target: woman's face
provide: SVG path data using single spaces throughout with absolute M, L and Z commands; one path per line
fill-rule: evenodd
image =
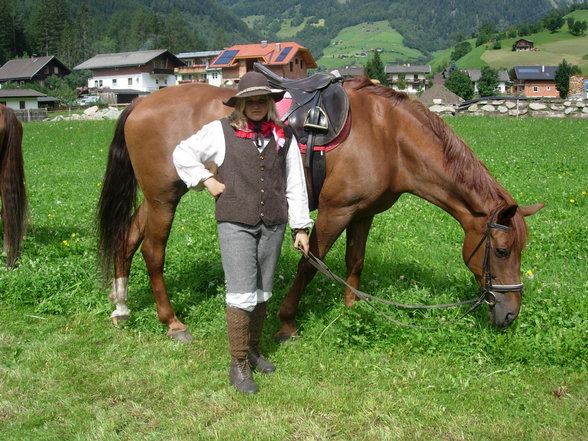
M 245 102 L 244 113 L 247 118 L 255 122 L 261 121 L 265 119 L 268 113 L 269 107 L 268 98 L 265 96 L 260 96 L 256 97 L 245 98 Z

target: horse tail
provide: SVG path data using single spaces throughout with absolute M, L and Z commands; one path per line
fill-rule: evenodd
M 108 280 L 112 272 L 117 256 L 125 255 L 127 239 L 133 213 L 136 209 L 137 193 L 137 182 L 127 148 L 124 130 L 127 119 L 140 100 L 136 99 L 127 107 L 123 110 L 116 124 L 114 135 L 109 148 L 109 153 L 101 193 L 98 204 L 97 211 L 98 245 L 98 257 L 104 280 Z
M 22 142 L 23 128 L 15 113 L 7 107 L 0 105 L 0 116 L 4 121 L 4 135 L 0 137 L 0 193 L 2 200 L 2 219 L 4 230 L 4 248 L 7 253 L 7 267 L 13 267 L 17 258 L 19 257 L 22 240 L 25 234 L 28 205 L 25 184 L 24 163 L 22 149 Z

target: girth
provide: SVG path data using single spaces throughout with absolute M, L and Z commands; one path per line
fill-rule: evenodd
M 298 141 L 302 144 L 306 144 L 306 151 L 304 165 L 309 174 L 312 187 L 311 197 L 309 203 L 311 211 L 318 208 L 318 199 L 326 174 L 325 156 L 324 149 L 316 150 L 315 147 L 324 146 L 333 141 L 341 132 L 345 125 L 349 111 L 349 103 L 347 95 L 342 85 L 343 78 L 324 72 L 317 73 L 307 78 L 293 80 L 280 77 L 264 66 L 258 63 L 254 63 L 254 69 L 266 76 L 271 87 L 287 91 L 291 97 L 292 103 L 290 107 L 282 117 L 292 129 Z

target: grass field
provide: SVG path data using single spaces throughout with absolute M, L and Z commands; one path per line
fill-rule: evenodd
M 522 312 L 513 326 L 504 332 L 490 328 L 483 309 L 450 327 L 433 332 L 394 326 L 361 302 L 351 309 L 342 306 L 342 289 L 319 274 L 301 301 L 298 318 L 301 337 L 295 345 L 278 345 L 271 337 L 279 327 L 275 314 L 293 278 L 298 256 L 285 242 L 262 346 L 279 370 L 270 377 L 256 377 L 262 391 L 254 396 L 242 396 L 227 383 L 228 359 L 224 313 L 223 278 L 213 217 L 213 201 L 204 193 L 189 192 L 179 206 L 168 245 L 166 267 L 167 283 L 175 310 L 195 336 L 190 346 L 167 339 L 157 319 L 143 259 L 137 254 L 131 273 L 129 299 L 132 316 L 125 330 L 110 326 L 110 304 L 97 272 L 94 216 L 114 121 L 80 121 L 24 124 L 24 149 L 31 221 L 18 266 L 0 275 L 0 441 L 223 440 L 485 440 L 572 441 L 588 439 L 588 367 L 587 242 L 588 138 L 585 121 L 566 119 L 516 119 L 463 116 L 447 120 L 521 205 L 543 202 L 548 206 L 527 220 L 531 235 L 520 266 L 526 284 Z M 413 196 L 404 195 L 394 208 L 377 216 L 369 239 L 362 290 L 405 303 L 437 303 L 466 299 L 478 294 L 472 277 L 461 259 L 462 229 L 447 213 Z M 409 313 L 383 309 L 397 319 L 425 326 L 443 323 L 457 315 L 456 311 Z M 344 244 L 340 239 L 325 261 L 339 275 L 344 274 Z

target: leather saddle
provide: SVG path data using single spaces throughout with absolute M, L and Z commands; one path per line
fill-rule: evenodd
M 338 136 L 345 124 L 349 108 L 348 96 L 342 86 L 343 78 L 324 72 L 320 72 L 306 78 L 298 79 L 288 79 L 280 77 L 264 66 L 255 62 L 253 69 L 265 75 L 272 88 L 286 90 L 292 98 L 292 106 L 282 118 L 291 127 L 300 143 L 308 145 L 308 138 L 312 136 L 314 146 L 322 146 L 327 144 Z
M 324 153 L 324 149 L 315 150 L 316 147 L 323 146 L 334 140 L 340 133 L 345 125 L 349 110 L 349 104 L 348 97 L 342 85 L 343 78 L 324 72 L 320 72 L 306 78 L 298 79 L 288 79 L 280 77 L 264 66 L 258 63 L 254 63 L 254 70 L 266 76 L 271 87 L 277 89 L 286 90 L 293 100 L 290 109 L 282 116 L 282 120 L 287 121 L 299 142 L 307 146 L 304 165 L 311 173 L 312 190 L 311 209 L 318 208 L 318 196 L 324 180 L 326 171 Z

